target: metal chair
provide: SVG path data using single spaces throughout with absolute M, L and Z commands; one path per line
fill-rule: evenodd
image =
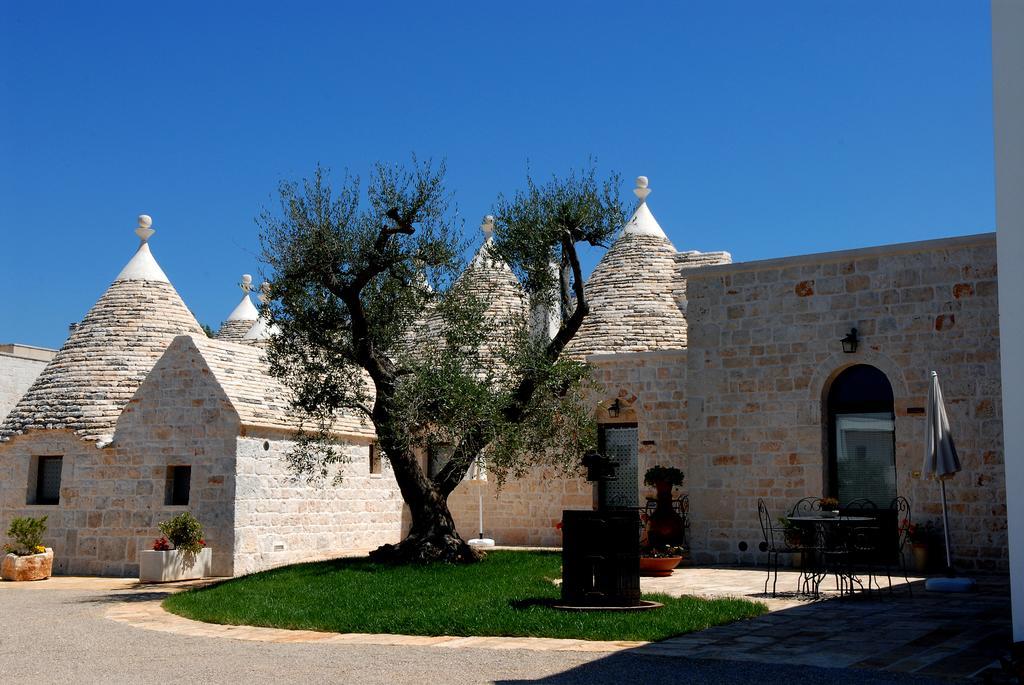
M 908 576 L 907 569 L 906 548 L 909 541 L 909 524 L 912 523 L 911 507 L 908 499 L 902 496 L 896 496 L 889 505 L 889 511 L 895 515 L 895 531 L 890 531 L 888 550 L 891 556 L 895 558 L 897 567 L 903 576 L 910 595 L 912 597 L 912 589 Z M 890 590 L 892 589 L 890 567 L 886 566 Z
M 764 591 L 767 595 L 768 581 L 772 580 L 772 597 L 777 595 L 777 578 L 780 554 L 796 554 L 805 551 L 800 547 L 789 544 L 783 530 L 775 527 L 763 499 L 758 498 L 758 516 L 763 538 L 758 549 L 766 553 L 768 570 L 764 586 Z
M 790 517 L 802 515 L 811 515 L 821 511 L 821 498 L 813 497 L 806 497 L 799 500 L 790 510 L 788 516 Z

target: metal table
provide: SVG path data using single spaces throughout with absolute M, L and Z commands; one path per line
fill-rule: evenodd
M 837 588 L 842 595 L 848 589 L 851 594 L 855 584 L 863 589 L 863 584 L 858 575 L 842 562 L 844 558 L 848 559 L 851 552 L 838 528 L 844 525 L 854 525 L 877 521 L 877 517 L 865 516 L 824 516 L 820 514 L 791 516 L 787 518 L 790 522 L 813 529 L 812 539 L 813 544 L 804 548 L 801 588 L 806 592 L 811 593 L 816 597 L 820 594 L 820 583 L 828 574 L 835 574 L 837 581 Z M 869 576 L 869 589 L 871 581 Z

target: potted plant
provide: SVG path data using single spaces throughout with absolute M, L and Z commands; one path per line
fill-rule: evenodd
M 647 470 L 644 477 L 644 484 L 656 488 L 656 508 L 650 515 L 645 528 L 648 544 L 654 547 L 669 545 L 677 546 L 684 542 L 684 521 L 672 504 L 672 488 L 683 483 L 684 473 L 678 468 L 657 465 Z
M 935 533 L 935 525 L 930 521 L 922 525 L 912 523 L 905 518 L 900 525 L 900 532 L 910 544 L 915 571 L 922 574 L 928 570 L 929 559 L 928 550 Z
M 821 514 L 824 517 L 837 517 L 840 506 L 838 499 L 830 497 L 824 497 L 819 501 Z
M 676 545 L 662 545 L 660 546 L 647 546 L 641 551 L 640 562 L 640 572 L 641 576 L 665 577 L 671 575 L 673 571 L 684 558 L 686 551 L 684 547 Z
M 206 547 L 201 524 L 190 512 L 184 512 L 166 521 L 160 523 L 159 527 L 162 537 L 155 539 L 151 550 L 140 551 L 140 582 L 165 582 L 198 579 L 210 575 L 211 559 L 211 549 Z
M 798 548 L 802 546 L 802 538 L 803 530 L 800 526 L 793 522 L 788 517 L 782 516 L 777 519 L 783 533 L 784 541 L 787 547 L 794 548 Z
M 49 578 L 52 572 L 53 550 L 44 546 L 42 540 L 47 527 L 46 525 L 47 515 L 41 518 L 19 517 L 13 519 L 6 534 L 14 540 L 13 544 L 5 544 L 3 549 L 6 553 L 0 567 L 0 576 L 3 580 L 16 581 L 42 580 Z

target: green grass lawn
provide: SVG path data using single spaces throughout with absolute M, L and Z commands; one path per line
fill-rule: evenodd
M 560 578 L 560 555 L 555 553 L 495 551 L 475 565 L 388 566 L 372 563 L 367 558 L 345 559 L 285 567 L 170 596 L 162 605 L 172 613 L 205 622 L 338 632 L 468 636 L 521 636 L 615 640 L 657 640 L 763 614 L 767 609 L 763 604 L 740 599 L 675 598 L 664 595 L 644 595 L 648 599 L 665 603 L 663 608 L 642 612 L 565 612 L 548 606 L 559 597 L 559 590 L 550 580 Z

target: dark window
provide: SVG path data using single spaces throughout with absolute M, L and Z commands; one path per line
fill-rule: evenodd
M 36 486 L 36 504 L 58 504 L 59 500 L 62 468 L 62 456 L 39 456 L 38 461 L 38 468 Z
M 892 387 L 885 375 L 875 367 L 861 364 L 845 369 L 834 381 L 828 394 L 829 438 L 829 494 L 835 497 L 843 504 L 855 499 L 866 498 L 883 507 L 888 505 L 896 495 L 895 443 L 894 438 L 895 417 Z
M 376 443 L 374 443 L 369 446 L 369 474 L 381 474 L 381 458 L 379 449 Z
M 639 496 L 638 429 L 636 424 L 601 424 L 599 428 L 599 451 L 615 465 L 613 480 L 601 481 L 599 485 L 599 499 L 603 507 L 639 507 Z
M 446 444 L 438 444 L 429 446 L 428 453 L 428 473 L 429 477 L 434 478 L 444 467 L 452 457 L 455 449 L 454 445 Z
M 191 472 L 191 466 L 187 465 L 168 466 L 165 495 L 165 505 L 178 506 L 189 505 Z

